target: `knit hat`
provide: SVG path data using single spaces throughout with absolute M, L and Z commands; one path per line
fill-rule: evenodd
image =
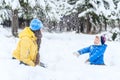
M 33 19 L 30 23 L 30 29 L 34 31 L 37 30 L 41 29 L 43 26 L 42 22 L 38 19 Z
M 101 44 L 104 44 L 106 42 L 106 38 L 103 34 L 101 37 Z

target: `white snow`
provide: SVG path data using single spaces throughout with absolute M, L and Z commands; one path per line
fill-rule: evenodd
M 21 8 L 20 7 L 19 0 L 5 0 L 6 5 L 9 5 L 13 10 Z
M 16 48 L 17 43 L 19 39 L 18 38 L 10 37 L 11 33 L 11 30 L 8 28 L 4 28 L 0 27 L 0 80 L 120 80 L 120 75 L 119 77 L 120 71 L 120 55 L 119 51 L 120 47 L 120 42 L 111 42 L 107 41 L 106 44 L 108 45 L 107 50 L 106 50 L 104 59 L 106 64 L 106 66 L 105 66 L 90 65 L 83 62 L 88 58 L 88 54 L 82 55 L 79 57 L 78 58 L 74 56 L 73 55 L 72 53 L 77 50 L 90 45 L 94 43 L 93 42 L 95 35 L 79 34 L 74 33 L 74 32 L 54 33 L 42 32 L 43 34 L 42 42 L 40 50 L 40 56 L 41 62 L 44 62 L 49 67 L 45 68 L 39 66 L 33 67 L 22 65 L 20 65 L 18 60 L 13 60 L 11 59 L 13 50 Z

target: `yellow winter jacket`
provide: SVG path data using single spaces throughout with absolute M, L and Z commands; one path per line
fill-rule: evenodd
M 36 41 L 37 38 L 36 38 L 34 34 L 30 29 L 31 28 L 27 27 L 19 34 L 19 39 L 20 39 L 18 43 L 17 47 L 14 51 L 13 53 L 13 57 L 25 63 L 26 64 L 30 65 L 31 66 L 35 66 L 36 56 L 38 52 L 37 48 L 38 50 L 38 47 Z

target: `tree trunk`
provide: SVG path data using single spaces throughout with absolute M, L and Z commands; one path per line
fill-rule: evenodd
M 104 28 L 106 32 L 107 29 L 107 20 L 105 16 L 103 16 L 103 24 L 105 25 Z
M 84 30 L 84 26 L 85 28 L 84 24 L 84 20 L 81 20 L 80 25 L 80 32 L 82 32 L 83 34 Z
M 120 19 L 118 19 L 118 25 L 120 31 Z
M 87 33 L 89 34 L 91 30 L 91 25 L 89 15 L 87 15 L 87 22 L 86 20 L 87 28 Z
M 62 31 L 63 21 L 60 21 L 59 23 L 59 27 L 60 29 L 58 30 Z
M 18 11 L 16 10 L 15 9 L 12 13 L 12 35 L 16 37 L 18 36 L 18 26 L 19 28 L 18 19 Z
M 105 26 L 105 31 L 107 31 L 107 23 L 105 18 L 104 22 Z

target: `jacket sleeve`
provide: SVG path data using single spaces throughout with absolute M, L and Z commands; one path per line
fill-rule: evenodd
M 98 49 L 100 50 L 95 50 L 94 54 L 89 57 L 91 58 L 89 58 L 91 62 L 95 61 L 97 59 L 102 55 L 103 55 L 106 49 L 107 45 L 103 45 Z
M 25 38 L 26 39 L 22 40 L 20 44 L 21 44 L 20 47 L 20 53 L 21 61 L 22 61 L 27 64 L 33 66 L 35 66 L 35 64 L 33 60 L 32 58 L 31 60 L 31 52 L 32 54 L 31 49 L 31 41 L 29 39 Z M 33 54 L 34 54 L 34 53 L 33 52 Z
M 30 57 L 33 62 L 36 63 L 36 59 L 38 58 L 37 55 L 38 53 L 39 55 L 38 51 L 38 47 L 36 41 L 35 41 L 31 43 L 30 50 Z
M 38 53 L 37 52 L 35 64 L 38 65 L 40 64 L 40 54 Z
M 78 51 L 80 55 L 83 54 L 90 52 L 90 46 L 79 50 Z
M 37 36 L 37 40 L 38 50 L 39 50 L 41 43 L 41 39 L 42 37 L 41 30 L 38 38 Z

